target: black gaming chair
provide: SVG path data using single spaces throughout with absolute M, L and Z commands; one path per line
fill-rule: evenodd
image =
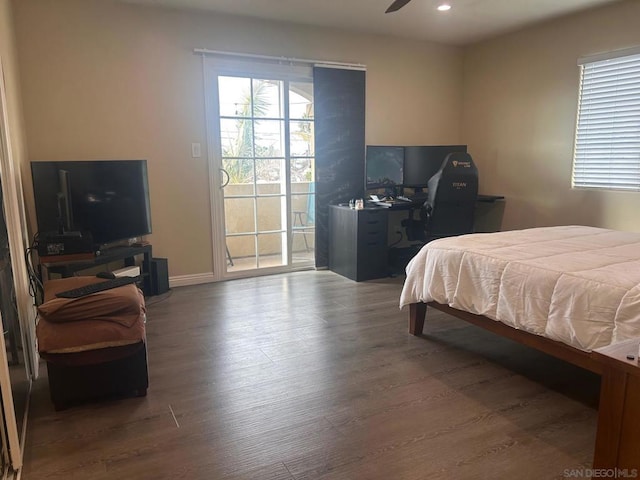
M 428 242 L 434 239 L 464 234 L 473 233 L 474 221 L 474 215 L 478 193 L 478 171 L 469 153 L 455 152 L 448 155 L 437 172 L 428 181 L 428 196 L 420 211 L 421 222 L 410 218 L 401 222 L 405 226 L 408 239 Z

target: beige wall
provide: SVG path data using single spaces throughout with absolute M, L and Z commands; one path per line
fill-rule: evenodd
M 363 63 L 367 65 L 367 143 L 398 144 L 451 143 L 461 142 L 460 127 L 462 76 L 462 55 L 459 49 L 430 44 L 316 28 L 199 13 L 190 13 L 92 0 L 21 0 L 13 2 L 29 155 L 29 160 L 148 158 L 154 234 L 150 237 L 156 256 L 169 257 L 170 276 L 212 272 L 208 171 L 206 158 L 190 159 L 191 142 L 206 144 L 201 59 L 191 52 L 195 46 L 219 50 Z M 32 226 L 34 222 L 30 184 L 26 186 Z
M 6 107 L 9 120 L 10 138 L 13 160 L 18 168 L 22 165 L 26 155 L 22 117 L 22 110 L 18 69 L 16 57 L 16 51 L 12 18 L 12 7 L 9 0 L 0 0 L 0 57 L 2 60 L 7 98 L 7 103 Z
M 466 49 L 464 67 L 463 137 L 479 166 L 481 193 L 498 193 L 508 196 L 503 227 L 510 228 L 564 224 L 583 224 L 634 231 L 639 231 L 640 194 L 624 192 L 601 192 L 571 189 L 571 170 L 579 81 L 578 57 L 590 54 L 640 45 L 640 1 L 631 0 L 544 24 L 482 43 Z

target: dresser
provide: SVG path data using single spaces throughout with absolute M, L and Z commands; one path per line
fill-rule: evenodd
M 347 206 L 338 206 L 332 205 L 329 211 L 329 269 L 354 281 L 363 281 L 389 276 L 387 235 L 388 223 L 388 210 L 383 207 L 368 207 L 360 210 L 351 208 Z

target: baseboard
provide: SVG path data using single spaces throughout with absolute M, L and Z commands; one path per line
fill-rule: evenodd
M 173 276 L 169 278 L 169 283 L 170 287 L 177 287 L 193 285 L 208 283 L 214 282 L 214 276 L 212 272 L 196 274 L 187 275 Z
M 169 284 L 170 288 L 202 284 L 215 282 L 213 271 L 208 273 L 204 273 L 187 275 L 173 276 L 169 278 Z M 264 269 L 256 271 L 254 269 L 249 275 L 245 272 L 236 272 L 235 276 L 231 276 L 225 279 L 229 280 L 281 273 L 289 273 L 297 271 L 314 270 L 328 270 L 328 267 L 317 268 L 308 266 L 305 266 L 284 271 L 280 271 L 277 269 Z

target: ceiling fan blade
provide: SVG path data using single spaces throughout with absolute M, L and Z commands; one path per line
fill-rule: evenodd
M 388 8 L 385 12 L 385 13 L 389 13 L 394 12 L 400 9 L 410 2 L 412 0 L 395 0 Z

